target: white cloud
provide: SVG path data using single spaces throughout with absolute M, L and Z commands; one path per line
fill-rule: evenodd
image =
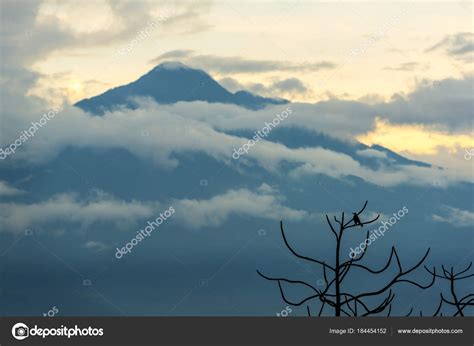
M 59 194 L 54 196 L 47 200 L 30 204 L 16 203 L 0 203 L 0 223 L 4 229 L 12 231 L 20 232 L 28 228 L 38 227 L 53 222 L 69 222 L 78 223 L 86 226 L 98 222 L 114 222 L 117 226 L 145 219 L 153 214 L 157 205 L 143 203 L 136 201 L 132 201 L 128 202 L 114 198 L 99 191 L 96 195 L 82 201 L 74 194 Z
M 166 31 L 160 30 L 153 31 L 153 35 L 159 36 L 197 32 L 210 28 L 205 18 L 212 5 L 208 2 L 175 2 L 171 3 L 165 0 L 143 1 L 126 0 L 114 1 L 102 0 L 88 1 L 84 3 L 56 0 L 24 0 L 20 2 L 12 0 L 2 2 L 1 20 L 3 24 L 0 29 L 2 42 L 6 47 L 2 52 L 3 63 L 17 64 L 26 62 L 30 63 L 43 59 L 58 50 L 98 46 L 102 47 L 125 44 L 127 40 L 134 38 L 138 31 L 145 29 L 148 22 L 155 20 L 161 14 L 167 10 L 173 10 L 174 14 L 167 22 Z M 83 17 L 77 20 L 78 11 Z
M 83 246 L 84 248 L 89 249 L 95 251 L 101 251 L 107 248 L 107 246 L 101 242 L 90 240 L 92 241 L 87 241 Z
M 219 226 L 226 222 L 231 215 L 239 215 L 264 218 L 274 220 L 288 219 L 289 220 L 300 220 L 311 216 L 305 211 L 292 209 L 287 207 L 282 204 L 284 200 L 275 189 L 266 184 L 262 184 L 256 193 L 246 189 L 230 190 L 223 194 L 215 196 L 206 200 L 184 199 L 176 202 L 177 218 L 192 228 L 200 228 L 206 226 L 210 226 L 214 227 Z
M 144 223 L 159 214 L 161 202 L 155 201 L 149 202 L 131 201 L 127 202 L 96 190 L 94 195 L 84 200 L 73 194 L 58 194 L 47 200 L 30 204 L 20 203 L 0 203 L 0 223 L 5 231 L 21 232 L 28 228 L 42 227 L 55 222 L 70 222 L 87 226 L 99 222 L 112 222 L 118 227 L 128 226 L 138 222 Z M 176 212 L 176 218 L 188 227 L 197 228 L 208 226 L 214 227 L 225 223 L 231 215 L 238 215 L 253 217 L 259 217 L 274 220 L 278 220 L 282 218 L 290 220 L 299 220 L 312 216 L 305 211 L 292 209 L 283 205 L 284 199 L 276 189 L 266 184 L 262 184 L 255 192 L 245 189 L 230 190 L 206 200 L 178 199 L 173 202 Z M 85 248 L 99 250 L 104 249 L 104 244 L 91 240 L 84 244 Z
M 437 214 L 433 214 L 432 217 L 433 221 L 448 223 L 456 227 L 469 227 L 474 228 L 474 212 L 469 211 L 451 207 L 445 205 L 442 209 L 441 215 Z
M 16 196 L 25 193 L 25 192 L 9 185 L 7 182 L 3 181 L 0 180 L 0 196 Z
M 0 166 L 10 160 L 24 160 L 34 163 L 43 162 L 53 157 L 66 147 L 111 149 L 109 148 L 122 148 L 144 159 L 153 160 L 156 164 L 172 168 L 180 163 L 172 154 L 186 152 L 201 152 L 234 167 L 235 161 L 231 157 L 234 148 L 240 148 L 248 139 L 224 133 L 222 130 L 241 129 L 260 129 L 275 117 L 276 113 L 286 109 L 287 105 L 268 107 L 259 111 L 246 110 L 233 105 L 211 104 L 204 102 L 181 103 L 166 106 L 157 104 L 148 100 L 141 100 L 139 109 L 134 110 L 124 109 L 93 117 L 75 107 L 66 107 L 31 138 L 17 152 L 1 162 Z M 352 175 L 381 186 L 391 186 L 403 183 L 423 185 L 439 181 L 443 185 L 458 181 L 472 181 L 471 175 L 454 170 L 418 167 L 414 166 L 384 167 L 375 170 L 365 167 L 348 155 L 321 148 L 290 148 L 278 143 L 261 140 L 244 156 L 239 159 L 239 163 L 250 166 L 259 165 L 267 170 L 277 172 L 284 162 L 294 163 L 296 168 L 292 176 L 324 173 L 337 179 Z M 329 132 L 334 129 L 333 135 L 340 134 L 344 138 L 350 139 L 346 122 L 350 115 L 336 104 L 331 107 L 327 105 L 291 104 L 292 114 L 279 126 L 298 126 L 315 130 L 323 128 Z M 30 126 L 29 122 L 38 120 L 40 112 L 32 113 L 19 113 L 14 109 L 9 110 L 7 105 L 4 116 L 4 125 L 9 127 L 0 140 L 0 146 L 6 146 L 13 141 L 16 134 Z M 353 126 L 363 126 L 364 118 L 362 117 Z M 365 117 L 366 127 L 371 123 L 370 114 Z M 327 112 L 314 114 L 326 106 Z M 145 129 L 149 136 L 141 136 Z

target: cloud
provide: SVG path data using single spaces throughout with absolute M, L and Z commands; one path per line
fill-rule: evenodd
M 177 213 L 177 217 L 188 226 L 194 228 L 200 228 L 206 226 L 216 227 L 223 224 L 233 215 L 240 216 L 261 217 L 273 220 L 287 219 L 296 221 L 301 220 L 310 216 L 306 211 L 292 209 L 282 205 L 284 198 L 279 195 L 277 191 L 266 184 L 262 184 L 255 192 L 246 189 L 230 190 L 225 193 L 206 200 L 186 199 L 180 200 L 176 202 L 176 210 L 186 210 L 182 213 Z
M 108 247 L 106 245 L 101 242 L 95 241 L 87 241 L 83 246 L 84 248 L 99 252 L 100 251 L 104 250 Z
M 227 77 L 219 80 L 220 85 L 233 92 L 244 90 L 252 92 L 252 93 L 264 96 L 275 96 L 277 95 L 281 97 L 294 96 L 300 96 L 309 92 L 309 90 L 302 81 L 296 78 L 278 79 L 273 79 L 269 84 L 265 85 L 261 83 L 249 83 L 243 84 L 231 77 Z
M 290 78 L 275 82 L 272 86 L 274 88 L 279 91 L 284 92 L 293 92 L 304 93 L 308 91 L 307 87 L 299 79 L 295 78 Z
M 173 59 L 177 59 L 186 58 L 193 54 L 193 50 L 185 49 L 183 50 L 176 50 L 170 51 L 166 53 L 160 55 L 159 58 L 160 60 Z
M 253 83 L 251 84 L 245 85 L 241 83 L 235 79 L 230 77 L 226 77 L 219 80 L 218 81 L 223 87 L 232 92 L 235 92 L 241 90 L 253 91 L 251 87 L 257 83 Z M 261 85 L 263 88 L 263 84 L 258 84 Z
M 39 228 L 57 222 L 66 222 L 75 223 L 85 226 L 100 222 L 107 222 L 114 223 L 118 228 L 138 222 L 144 222 L 159 213 L 161 203 L 157 201 L 146 202 L 136 201 L 125 201 L 96 190 L 93 195 L 85 199 L 80 199 L 74 194 L 57 194 L 47 200 L 30 204 L 20 203 L 0 203 L 0 223 L 5 231 L 21 232 L 28 228 Z M 199 228 L 206 226 L 215 227 L 223 224 L 233 215 L 241 216 L 260 217 L 275 220 L 282 218 L 298 221 L 311 216 L 307 211 L 291 209 L 283 205 L 284 199 L 277 190 L 267 184 L 263 184 L 254 191 L 245 188 L 230 190 L 206 200 L 180 199 L 173 201 L 176 211 L 176 218 L 188 227 Z M 83 244 L 85 248 L 99 251 L 105 249 L 105 245 L 100 242 L 91 240 Z
M 425 50 L 425 52 L 430 52 L 438 50 L 442 50 L 448 55 L 456 59 L 462 60 L 466 62 L 473 62 L 474 44 L 474 34 L 470 32 L 455 33 L 457 34 L 448 35 L 442 40 L 431 47 Z
M 385 98 L 378 94 L 367 94 L 357 99 L 359 102 L 371 105 L 382 104 L 385 102 Z
M 428 67 L 416 62 L 407 62 L 398 65 L 394 67 L 388 66 L 384 68 L 384 70 L 399 71 L 412 71 L 425 69 Z
M 94 79 L 79 81 L 72 71 L 66 71 L 68 72 L 55 73 L 50 75 L 38 74 L 38 79 L 34 86 L 30 90 L 29 94 L 40 97 L 52 105 L 57 104 L 58 100 L 66 100 L 70 103 L 76 102 L 84 98 L 88 90 L 100 88 L 101 89 L 114 87 L 108 83 L 102 82 Z
M 152 60 L 151 63 L 157 64 L 169 59 L 179 59 L 189 65 L 212 73 L 213 72 L 221 74 L 254 73 L 263 73 L 280 71 L 295 72 L 301 72 L 316 71 L 335 68 L 337 65 L 334 63 L 326 61 L 314 62 L 308 62 L 297 64 L 287 61 L 265 60 L 255 60 L 239 57 L 225 57 L 213 55 L 204 55 L 196 54 L 191 50 L 175 50 L 163 54 Z
M 456 227 L 468 227 L 472 228 L 474 225 L 474 212 L 469 211 L 451 207 L 445 205 L 442 209 L 442 215 L 436 214 L 432 214 L 432 219 L 437 222 L 441 222 L 448 223 Z
M 46 60 L 54 54 L 62 51 L 72 55 L 83 54 L 89 56 L 94 47 L 105 49 L 109 47 L 114 50 L 127 44 L 136 37 L 138 32 L 147 28 L 148 23 L 155 20 L 163 11 L 173 9 L 173 16 L 166 21 L 166 30 L 153 30 L 152 37 L 191 35 L 206 29 L 206 15 L 212 7 L 212 2 L 177 2 L 171 3 L 165 0 L 149 1 L 119 0 L 100 0 L 83 3 L 57 0 L 6 0 L 1 3 L 0 20 L 0 47 L 2 68 L 0 74 L 0 85 L 2 100 L 7 98 L 18 101 L 17 106 L 22 104 L 21 95 L 29 95 L 30 104 L 33 100 L 37 108 L 44 108 L 52 105 L 59 106 L 58 101 L 62 103 L 65 98 L 77 100 L 77 95 L 59 85 L 60 81 L 35 71 L 33 66 Z M 23 104 L 21 112 L 31 112 Z M 2 119 L 0 119 L 0 130 L 3 134 Z M 36 92 L 30 92 L 36 88 Z M 81 14 L 79 19 L 77 13 Z
M 154 20 L 166 9 L 172 9 L 174 15 L 166 21 L 166 30 L 153 30 L 153 36 L 192 34 L 206 29 L 207 25 L 205 18 L 213 4 L 208 2 L 175 2 L 171 4 L 167 1 L 138 1 L 130 0 L 110 1 L 106 0 L 88 1 L 84 3 L 56 0 L 25 0 L 21 1 L 5 0 L 2 4 L 0 15 L 0 49 L 2 53 L 2 71 L 1 86 L 13 89 L 12 84 L 21 85 L 26 94 L 26 89 L 35 83 L 38 74 L 29 70 L 33 64 L 46 59 L 57 51 L 68 50 L 74 53 L 97 47 L 114 47 L 125 45 L 136 36 L 138 32 L 145 29 L 150 21 Z M 81 17 L 78 21 L 77 13 L 81 13 Z
M 47 200 L 30 204 L 16 203 L 0 203 L 0 224 L 7 230 L 20 232 L 30 227 L 40 227 L 55 222 L 71 222 L 83 225 L 87 225 L 99 222 L 113 222 L 118 226 L 122 226 L 152 216 L 157 207 L 156 205 L 143 203 L 136 201 L 132 201 L 128 202 L 114 198 L 102 192 L 96 192 L 95 195 L 91 196 L 85 200 L 80 201 L 76 195 L 69 193 L 56 195 Z
M 378 115 L 382 115 L 392 122 L 401 123 L 415 123 L 429 125 L 429 124 L 446 126 L 450 130 L 466 130 L 472 128 L 472 110 L 474 106 L 474 100 L 472 90 L 474 79 L 474 75 L 466 75 L 462 78 L 458 79 L 450 78 L 444 79 L 435 83 L 430 80 L 422 80 L 413 91 L 405 95 L 395 94 L 389 102 L 374 105 Z
M 9 185 L 7 182 L 3 181 L 0 180 L 0 196 L 15 196 L 20 195 L 25 193 L 25 192 Z
M 140 108 L 134 110 L 126 109 L 118 110 L 101 117 L 93 117 L 77 108 L 66 105 L 61 112 L 13 155 L 0 164 L 9 164 L 10 161 L 36 163 L 47 161 L 68 147 L 109 149 L 114 148 L 124 149 L 137 156 L 170 168 L 180 164 L 175 154 L 185 152 L 201 152 L 229 165 L 233 149 L 241 146 L 247 139 L 228 134 L 231 130 L 246 129 L 261 129 L 265 122 L 270 121 L 282 110 L 281 106 L 273 106 L 257 111 L 251 111 L 232 105 L 210 104 L 205 102 L 181 103 L 170 105 L 159 105 L 149 100 L 139 100 Z M 348 140 L 376 129 L 376 117 L 393 125 L 407 125 L 422 126 L 430 132 L 441 131 L 454 140 L 463 136 L 472 136 L 473 76 L 468 75 L 461 79 L 445 79 L 435 86 L 431 81 L 422 81 L 414 91 L 405 95 L 396 95 L 390 101 L 371 104 L 362 102 L 333 99 L 312 104 L 292 103 L 293 114 L 280 126 L 296 126 Z M 323 173 L 338 178 L 354 175 L 372 183 L 387 186 L 405 183 L 429 184 L 435 179 L 449 182 L 472 180 L 466 172 L 426 170 L 402 167 L 395 173 L 384 166 L 373 172 L 349 156 L 320 148 L 292 149 L 277 143 L 262 141 L 241 162 L 248 165 L 258 165 L 273 172 L 286 162 L 294 163 L 299 174 L 314 174 Z M 27 129 L 48 110 L 41 101 L 33 97 L 25 97 L 9 87 L 7 82 L 3 94 L 0 146 L 4 147 L 11 144 L 22 130 Z M 140 135 L 145 129 L 151 134 L 148 138 Z M 413 175 L 417 177 L 426 173 L 424 177 L 413 179 Z M 374 143 L 385 145 L 376 139 Z M 17 112 L 20 104 L 22 111 Z
M 2 1 L 2 9 L 0 16 L 2 23 L 0 30 L 2 57 L 2 65 L 9 69 L 13 66 L 16 67 L 29 64 L 33 62 L 41 56 L 48 54 L 63 44 L 67 44 L 68 39 L 73 39 L 69 34 L 61 30 L 52 23 L 36 24 L 36 19 L 41 3 L 40 1 L 30 0 L 19 2 L 12 0 Z M 2 68 L 2 73 L 6 72 Z
M 395 94 L 388 102 L 371 94 L 357 101 L 346 100 L 333 97 L 328 100 L 310 104 L 297 103 L 300 124 L 317 131 L 323 131 L 333 136 L 352 137 L 356 134 L 364 133 L 376 125 L 375 118 L 379 118 L 388 121 L 393 124 L 412 124 L 435 128 L 439 131 L 455 136 L 461 133 L 469 136 L 472 132 L 472 110 L 474 106 L 474 100 L 472 89 L 474 82 L 474 75 L 466 75 L 459 79 L 449 78 L 434 82 L 430 80 L 421 80 L 414 90 L 406 94 Z M 225 78 L 222 85 L 239 89 L 244 88 L 255 92 L 268 90 L 267 86 L 260 84 L 252 84 L 244 85 L 233 79 Z M 208 121 L 216 121 L 210 117 Z
M 358 155 L 362 157 L 370 158 L 387 159 L 387 154 L 388 153 L 373 149 L 368 148 L 370 149 L 359 150 L 355 153 Z
M 246 110 L 234 105 L 210 104 L 203 102 L 182 102 L 172 105 L 159 105 L 147 99 L 137 99 L 140 108 L 134 110 L 123 109 L 108 113 L 100 117 L 93 117 L 77 108 L 68 106 L 39 131 L 14 154 L 0 164 L 9 164 L 10 160 L 17 162 L 41 163 L 50 159 L 68 147 L 99 149 L 122 148 L 141 158 L 152 161 L 161 166 L 172 168 L 180 164 L 175 154 L 187 152 L 203 153 L 236 169 L 232 154 L 233 150 L 242 146 L 249 139 L 229 134 L 230 130 L 245 129 L 260 129 L 288 106 L 273 106 L 257 111 Z M 325 174 L 340 179 L 350 176 L 355 176 L 371 183 L 383 186 L 391 186 L 399 184 L 431 184 L 435 179 L 447 184 L 458 181 L 471 181 L 471 177 L 462 171 L 407 166 L 391 167 L 381 166 L 374 171 L 347 155 L 319 147 L 293 149 L 281 144 L 261 140 L 250 152 L 239 160 L 239 164 L 250 166 L 256 165 L 275 173 L 287 162 L 295 168 L 291 175 L 296 178 L 305 175 Z M 351 140 L 354 134 L 371 127 L 376 113 L 372 107 L 356 102 L 333 100 L 314 104 L 291 103 L 292 114 L 279 126 L 296 126 Z M 6 146 L 14 140 L 15 134 L 28 127 L 31 121 L 38 121 L 36 114 L 23 113 L 19 114 L 14 106 L 5 105 L 4 120 L 8 127 L 0 140 L 0 145 Z M 140 135 L 145 128 L 150 136 Z

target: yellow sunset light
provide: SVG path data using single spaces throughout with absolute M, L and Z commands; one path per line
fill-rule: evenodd
M 391 124 L 389 121 L 378 118 L 375 121 L 375 127 L 370 131 L 357 137 L 358 140 L 367 145 L 379 144 L 396 152 L 400 152 L 421 155 L 436 155 L 440 148 L 445 148 L 454 153 L 465 148 L 470 148 L 474 147 L 474 137 L 472 133 L 468 134 L 453 134 L 436 129 L 433 129 L 427 126 L 418 124 Z

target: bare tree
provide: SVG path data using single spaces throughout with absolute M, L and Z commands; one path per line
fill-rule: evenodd
M 470 269 L 472 265 L 472 261 L 464 270 L 463 270 L 456 273 L 453 266 L 449 271 L 445 269 L 444 265 L 441 266 L 442 270 L 442 275 L 437 274 L 425 266 L 425 269 L 432 275 L 438 278 L 448 281 L 450 285 L 451 301 L 445 298 L 441 292 L 440 295 L 440 301 L 437 309 L 433 316 L 443 316 L 441 310 L 443 303 L 445 303 L 455 308 L 456 312 L 452 316 L 465 316 L 463 311 L 466 307 L 470 307 L 474 306 L 474 293 L 468 294 L 460 298 L 456 292 L 455 282 L 466 279 L 474 276 L 474 274 L 466 274 Z
M 386 311 L 389 317 L 395 295 L 392 291 L 393 286 L 399 283 L 405 283 L 426 290 L 434 284 L 436 275 L 435 267 L 431 273 L 432 279 L 430 283 L 423 285 L 407 278 L 408 274 L 412 273 L 423 264 L 430 252 L 429 248 L 415 265 L 404 270 L 395 247 L 392 247 L 390 255 L 385 265 L 378 269 L 372 269 L 360 263 L 366 254 L 367 249 L 359 255 L 345 261 L 341 254 L 341 246 L 345 232 L 354 227 L 368 225 L 378 220 L 380 215 L 368 221 L 363 222 L 360 217 L 369 202 L 367 200 L 359 212 L 353 213 L 353 217 L 349 221 L 345 220 L 345 215 L 343 211 L 339 220 L 334 216 L 334 221 L 337 226 L 332 223 L 328 215 L 325 216 L 329 227 L 335 238 L 335 257 L 332 262 L 320 260 L 299 254 L 288 242 L 283 225 L 283 221 L 280 222 L 281 233 L 285 244 L 291 253 L 300 259 L 314 263 L 322 268 L 325 284 L 325 289 L 319 289 L 307 282 L 300 280 L 292 280 L 281 277 L 273 277 L 263 274 L 257 269 L 258 274 L 265 279 L 277 283 L 283 300 L 293 306 L 300 306 L 306 303 L 308 316 L 312 316 L 308 303 L 313 300 L 319 300 L 321 304 L 318 314 L 320 317 L 327 308 L 336 316 L 363 316 L 376 315 Z M 344 281 L 352 268 L 376 275 L 381 274 L 388 270 L 394 259 L 398 267 L 398 272 L 384 285 L 372 291 L 356 294 L 348 292 L 344 289 Z M 311 290 L 312 294 L 298 301 L 291 301 L 285 294 L 282 283 L 305 286 Z M 381 301 L 373 306 L 369 306 L 368 300 L 375 298 L 380 297 Z M 364 239 L 369 240 L 369 231 Z

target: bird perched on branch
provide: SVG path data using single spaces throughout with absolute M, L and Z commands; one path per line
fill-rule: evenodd
M 358 213 L 353 213 L 353 220 L 356 226 L 357 225 L 361 225 L 359 226 L 363 227 L 363 225 L 360 220 L 357 214 Z

